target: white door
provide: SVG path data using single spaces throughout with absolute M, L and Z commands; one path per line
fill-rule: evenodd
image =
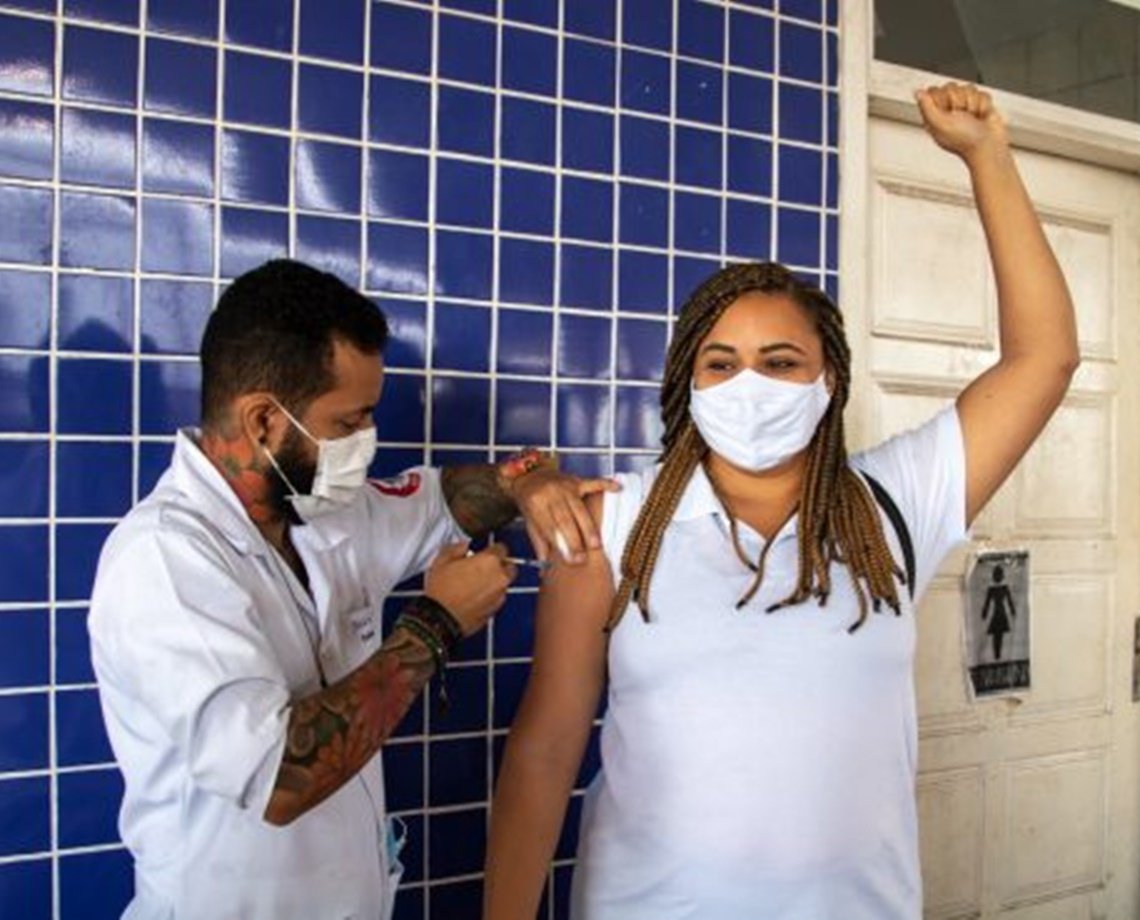
M 1023 700 L 969 700 L 963 664 L 964 551 L 949 559 L 921 609 L 916 675 L 920 713 L 919 801 L 926 916 L 1129 920 L 1140 916 L 1139 723 L 1132 697 L 1133 622 L 1140 613 L 1140 459 L 1138 455 L 1140 178 L 1040 154 L 1018 152 L 1019 163 L 1070 284 L 1077 305 L 1083 362 L 1071 391 L 1041 439 L 975 524 L 972 549 L 1025 547 L 1031 552 L 1032 689 Z M 869 443 L 928 418 L 996 357 L 995 291 L 964 167 L 913 126 L 872 117 L 868 144 L 870 237 L 865 248 L 868 301 L 848 311 L 863 381 L 851 413 L 856 442 Z

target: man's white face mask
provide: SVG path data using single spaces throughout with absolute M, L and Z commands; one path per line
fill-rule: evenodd
M 728 380 L 699 390 L 691 385 L 690 414 L 704 440 L 713 451 L 734 465 L 755 472 L 771 469 L 787 461 L 808 446 L 830 402 L 830 396 L 822 373 L 811 385 L 774 379 L 749 369 L 743 369 Z
M 300 493 L 286 475 L 271 452 L 266 447 L 265 452 L 270 462 L 292 494 L 287 498 L 302 521 L 308 521 L 350 504 L 367 480 L 367 473 L 376 453 L 377 435 L 375 427 L 371 426 L 344 437 L 335 439 L 319 439 L 312 436 L 297 419 L 275 400 L 276 404 L 296 428 L 317 446 L 318 452 L 316 470 L 311 490 L 308 494 Z

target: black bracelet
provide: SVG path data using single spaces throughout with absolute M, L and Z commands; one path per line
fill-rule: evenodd
M 432 656 L 434 665 L 437 672 L 443 671 L 449 659 L 448 651 L 440 642 L 436 634 L 415 617 L 402 615 L 394 622 L 394 628 L 405 630 L 421 641 L 428 649 Z
M 450 656 L 458 645 L 465 637 L 461 626 L 454 616 L 441 603 L 425 595 L 411 599 L 405 606 L 402 615 L 414 617 L 435 634 Z
M 422 622 L 417 616 L 401 614 L 394 623 L 393 629 L 402 629 L 424 644 L 432 656 L 434 667 L 433 679 L 437 679 L 437 700 L 440 713 L 445 715 L 449 707 L 449 696 L 447 688 L 446 671 L 448 660 L 448 652 L 433 631 Z
M 438 680 L 437 689 L 437 698 L 440 712 L 445 715 L 449 707 L 449 696 L 447 686 L 446 668 L 451 655 L 464 636 L 457 620 L 442 604 L 426 596 L 420 596 L 408 602 L 394 624 L 394 628 L 403 629 L 422 642 L 429 649 L 435 668 L 435 676 Z

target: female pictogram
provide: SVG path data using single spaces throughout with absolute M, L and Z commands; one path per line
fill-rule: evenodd
M 993 584 L 988 588 L 981 613 L 981 619 L 985 622 L 992 609 L 992 614 L 987 631 L 992 640 L 995 661 L 1000 661 L 1002 656 L 1002 647 L 1005 634 L 1012 630 L 1012 618 L 1016 617 L 1016 608 L 1008 585 L 1004 583 L 1005 575 L 1003 567 L 996 564 L 992 571 Z

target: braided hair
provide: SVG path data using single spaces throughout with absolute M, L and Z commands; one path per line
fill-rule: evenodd
M 661 393 L 664 448 L 661 469 L 631 531 L 621 560 L 621 580 L 607 621 L 607 631 L 616 626 L 631 600 L 636 603 L 644 620 L 649 620 L 650 585 L 664 534 L 697 465 L 703 462 L 710 450 L 689 414 L 690 386 L 697 349 L 731 304 L 744 294 L 755 292 L 788 296 L 813 319 L 822 342 L 824 363 L 835 383 L 831 401 L 807 449 L 807 461 L 799 500 L 798 579 L 792 594 L 768 608 L 770 612 L 814 598 L 824 606 L 831 591 L 830 563 L 846 564 L 854 583 L 860 613 L 850 632 L 864 623 L 870 606 L 877 611 L 884 602 L 898 614 L 899 606 L 896 578 L 902 576 L 886 543 L 878 510 L 862 479 L 848 466 L 843 423 L 850 382 L 850 353 L 841 312 L 825 293 L 774 262 L 730 264 L 703 282 L 683 306 L 669 347 Z M 758 579 L 741 603 L 746 603 L 758 586 Z

